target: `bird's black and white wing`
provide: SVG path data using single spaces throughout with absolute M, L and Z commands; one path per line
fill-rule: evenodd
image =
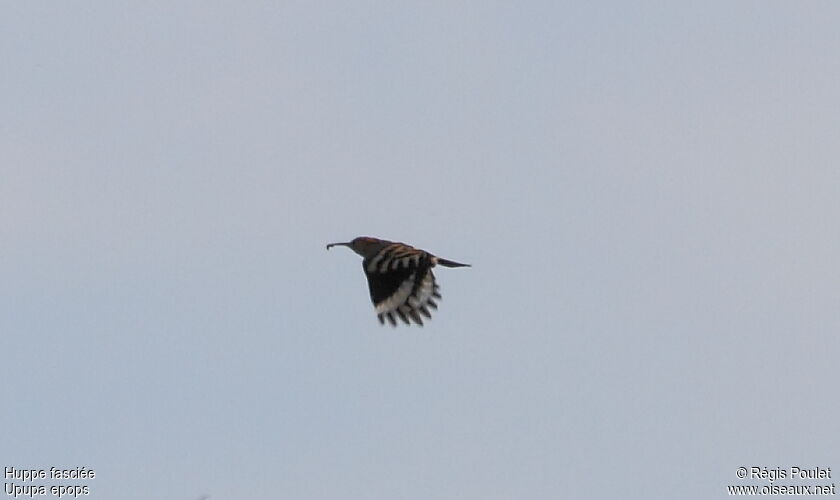
M 421 315 L 431 319 L 431 314 L 428 308 L 438 309 L 434 299 L 440 299 L 439 287 L 432 272 L 437 259 L 424 251 L 399 243 L 393 243 L 383 248 L 373 256 L 364 260 L 363 266 L 369 285 L 370 295 L 380 322 L 384 323 L 386 319 L 395 327 L 397 317 L 408 325 L 412 321 L 423 326 Z

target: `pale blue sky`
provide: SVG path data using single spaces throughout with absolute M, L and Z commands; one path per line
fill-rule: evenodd
M 528 2 L 68 2 L 4 2 L 0 19 L 0 240 L 0 319 L 4 410 L 0 415 L 0 467 L 93 467 L 92 499 L 210 499 L 390 499 L 723 498 L 738 466 L 840 466 L 837 389 L 840 321 L 840 5 L 830 2 Z M 359 257 L 344 248 L 326 252 L 323 244 L 363 235 L 399 240 L 474 266 L 437 271 L 444 298 L 434 319 L 424 329 L 379 327 L 369 299 Z

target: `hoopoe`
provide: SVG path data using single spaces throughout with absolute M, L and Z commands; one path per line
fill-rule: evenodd
M 444 259 L 402 243 L 389 241 L 370 237 L 358 237 L 349 242 L 327 244 L 327 250 L 334 246 L 347 246 L 364 258 L 362 265 L 368 281 L 370 295 L 381 325 L 387 319 L 393 327 L 397 325 L 397 317 L 407 324 L 412 320 L 419 325 L 423 325 L 422 315 L 430 319 L 431 314 L 428 308 L 438 309 L 435 300 L 442 298 L 431 268 L 438 264 L 447 267 L 470 267 L 470 265 Z

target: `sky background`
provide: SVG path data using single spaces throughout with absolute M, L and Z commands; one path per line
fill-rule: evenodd
M 769 484 L 736 478 L 737 466 L 830 467 L 840 474 L 838 359 L 840 352 L 840 5 L 834 2 L 214 2 L 66 2 L 3 2 L 0 8 L 0 345 L 3 410 L 0 414 L 0 467 L 93 467 L 92 499 L 389 499 L 724 498 L 729 484 Z M 327 252 L 323 245 L 362 235 L 405 242 L 474 267 L 436 271 L 444 300 L 425 328 L 381 327 L 375 317 L 358 256 L 343 247 Z M 775 484 L 826 484 L 837 481 L 787 481 Z

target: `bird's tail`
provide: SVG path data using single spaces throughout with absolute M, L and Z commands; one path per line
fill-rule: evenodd
M 456 262 L 438 257 L 437 258 L 437 264 L 447 267 L 471 267 L 471 265 L 469 264 L 465 264 Z

